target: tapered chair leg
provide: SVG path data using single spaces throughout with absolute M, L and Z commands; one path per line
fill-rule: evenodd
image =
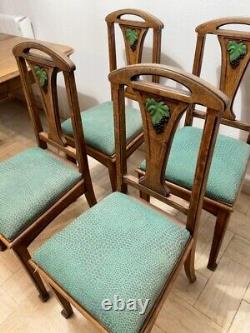
M 194 266 L 195 256 L 195 247 L 193 246 L 185 262 L 184 266 L 187 277 L 191 283 L 195 282 L 196 280 L 195 270 Z
M 7 249 L 6 245 L 2 242 L 0 240 L 0 252 L 2 252 L 6 250 Z
M 115 192 L 117 190 L 117 186 L 116 171 L 116 165 L 117 164 L 113 163 L 108 166 L 109 176 L 111 184 L 112 191 Z
M 141 191 L 140 192 L 140 198 L 148 202 L 150 202 L 150 195 L 147 194 Z
M 90 207 L 94 206 L 97 202 L 93 189 L 92 185 L 88 187 L 90 188 L 86 190 L 88 191 L 85 194 L 87 201 Z
M 76 159 L 68 155 L 66 155 L 66 159 L 71 162 L 75 164 L 77 164 Z
M 23 246 L 19 246 L 19 247 L 12 248 L 14 252 L 19 259 L 23 265 L 23 266 L 31 279 L 37 289 L 39 293 L 39 298 L 43 301 L 41 302 L 45 302 L 49 299 L 49 295 L 39 274 L 36 272 L 34 270 L 30 265 L 28 261 L 32 258 L 31 257 L 26 247 Z
M 141 191 L 139 191 L 140 198 L 148 202 L 150 202 L 150 195 L 147 194 Z M 138 179 L 142 178 L 142 177 L 138 172 Z
M 61 312 L 62 316 L 66 318 L 66 319 L 70 318 L 73 314 L 73 310 L 71 305 L 57 290 L 51 286 L 52 289 L 61 305 L 62 305 L 63 309 Z
M 222 243 L 228 224 L 230 217 L 230 212 L 226 211 L 220 211 L 217 216 L 214 232 L 212 245 L 210 253 L 209 260 L 207 268 L 213 271 L 215 271 L 217 267 L 217 260 L 218 256 Z

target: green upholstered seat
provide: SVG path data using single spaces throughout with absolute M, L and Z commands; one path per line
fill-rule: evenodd
M 186 229 L 175 224 L 168 220 L 163 215 L 135 199 L 123 194 L 115 192 L 104 199 L 79 217 L 62 231 L 53 237 L 34 253 L 33 260 L 45 271 L 77 301 L 86 309 L 112 333 L 129 333 L 138 332 L 148 312 L 181 255 L 190 237 L 189 233 Z M 135 299 L 151 299 L 145 315 L 141 315 L 136 311 L 105 311 L 102 307 L 102 301 L 106 299 L 113 301 L 115 295 L 124 300 Z
M 113 112 L 113 107 L 112 102 L 106 102 L 84 111 L 81 112 L 82 124 L 83 122 L 84 135 L 86 144 L 100 151 L 109 156 L 113 155 L 115 152 L 114 123 Z M 142 130 L 142 122 L 141 118 L 140 111 L 132 107 L 126 106 L 126 121 L 127 143 L 133 140 Z M 71 122 L 71 118 L 62 123 L 62 128 L 65 134 L 72 136 L 73 134 Z
M 240 186 L 246 169 L 250 154 L 250 145 L 244 142 L 222 135 L 218 135 L 209 175 L 206 194 L 209 197 L 216 200 L 231 204 L 235 201 Z M 167 180 L 188 189 L 192 188 L 195 170 L 198 154 L 202 133 L 201 129 L 193 127 L 184 127 L 176 132 L 173 143 L 165 175 Z M 145 170 L 145 160 L 141 165 L 141 169 Z
M 31 148 L 11 158 L 0 163 L 0 233 L 6 238 L 10 240 L 14 239 L 21 232 L 27 227 L 49 207 L 79 180 L 81 176 L 77 170 L 67 165 L 45 150 L 38 148 Z

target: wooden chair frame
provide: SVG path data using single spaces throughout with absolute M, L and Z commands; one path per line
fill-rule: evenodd
M 13 50 L 18 66 L 30 116 L 35 134 L 37 143 L 40 148 L 46 149 L 48 144 L 52 145 L 58 150 L 75 158 L 78 163 L 78 167 L 81 177 L 78 182 L 65 193 L 40 216 L 14 239 L 9 240 L 0 234 L 0 252 L 8 249 L 12 249 L 19 259 L 38 290 L 40 297 L 43 301 L 47 300 L 49 296 L 41 279 L 37 272 L 34 272 L 28 261 L 30 258 L 28 247 L 31 243 L 43 230 L 46 226 L 68 206 L 84 193 L 90 206 L 93 206 L 96 202 L 89 171 L 80 114 L 74 77 L 75 66 L 67 56 L 52 49 L 44 43 L 32 41 L 33 42 L 23 42 L 17 45 Z M 76 149 L 68 146 L 62 132 L 59 117 L 56 80 L 57 73 L 63 71 L 74 131 Z M 37 84 L 40 90 L 45 114 L 47 121 L 48 131 L 44 131 L 41 122 L 38 109 L 36 106 L 31 86 L 34 80 Z M 46 86 L 41 87 L 41 82 L 36 73 L 38 67 L 43 70 L 46 76 Z
M 115 32 L 115 26 L 119 25 L 122 31 L 124 39 L 127 64 L 129 65 L 139 63 L 141 63 L 145 38 L 149 29 L 153 30 L 152 61 L 154 63 L 160 63 L 161 51 L 161 35 L 164 25 L 160 20 L 145 11 L 133 9 L 123 9 L 111 13 L 106 17 L 106 21 L 108 30 L 109 54 L 109 65 L 110 71 L 117 70 L 117 58 Z M 88 145 L 86 145 L 87 154 L 97 160 L 108 168 L 112 189 L 114 192 L 116 189 L 116 155 L 114 154 L 110 156 Z M 132 141 L 127 144 L 127 158 L 143 143 L 143 134 L 139 133 Z M 138 34 L 138 40 L 135 49 L 132 49 L 126 37 L 126 29 L 134 29 Z M 139 18 L 137 20 L 132 20 L 122 19 L 126 15 L 132 15 Z M 128 90 L 125 95 L 131 99 L 135 99 L 135 95 L 130 91 Z M 74 141 L 71 137 L 67 136 L 68 143 L 74 147 Z
M 226 96 L 199 78 L 176 69 L 161 65 L 146 64 L 142 65 L 134 65 L 112 72 L 109 76 L 112 88 L 116 129 L 117 179 L 118 191 L 126 193 L 128 184 L 143 192 L 152 195 L 158 199 L 169 204 L 183 212 L 187 215 L 187 222 L 186 227 L 189 231 L 191 236 L 181 257 L 170 277 L 166 282 L 158 298 L 139 332 L 150 332 L 161 308 L 179 271 L 184 263 L 187 276 L 191 282 L 195 282 L 194 261 L 195 249 L 199 222 L 209 169 L 222 114 L 228 105 L 228 100 Z M 181 117 L 185 113 L 189 106 L 195 103 L 207 106 L 206 119 L 198 159 L 193 190 L 190 200 L 189 208 L 175 202 L 169 188 L 165 185 L 164 173 L 174 135 Z M 125 128 L 125 104 L 126 88 L 131 88 L 136 95 L 139 103 L 143 120 L 143 126 L 145 138 L 147 169 L 145 176 L 139 179 L 127 173 L 127 161 Z M 63 307 L 62 313 L 67 319 L 72 313 L 71 303 L 75 307 L 102 332 L 109 332 L 95 318 L 74 299 L 50 276 L 35 263 L 31 260 L 31 264 L 45 279 L 51 285 Z M 161 133 L 156 133 L 153 127 L 151 117 L 146 107 L 145 100 L 154 97 L 170 106 L 171 114 L 170 119 Z M 190 93 L 170 89 L 165 86 L 139 79 L 142 75 L 152 75 L 172 79 L 188 88 Z
M 228 126 L 242 130 L 248 133 L 247 143 L 250 144 L 250 124 L 237 120 L 232 109 L 234 100 L 240 84 L 250 60 L 250 33 L 241 31 L 221 29 L 222 26 L 235 24 L 250 25 L 250 18 L 234 17 L 229 17 L 210 21 L 200 25 L 196 28 L 197 36 L 197 40 L 193 68 L 194 75 L 200 76 L 205 46 L 206 38 L 208 34 L 217 36 L 221 47 L 221 61 L 220 90 L 226 94 L 230 99 L 230 103 L 228 107 L 225 111 L 222 118 L 221 123 Z M 203 209 L 216 216 L 216 221 L 211 249 L 207 268 L 213 271 L 217 268 L 217 259 L 230 218 L 235 206 L 236 201 L 231 205 L 205 196 Z M 237 67 L 231 65 L 227 47 L 229 41 L 243 41 L 247 46 L 249 51 L 239 63 Z M 167 181 L 166 183 L 174 194 L 186 200 L 190 199 L 191 191 L 187 189 Z M 205 113 L 192 106 L 187 113 L 185 121 L 185 126 L 192 126 L 194 117 L 205 119 Z M 144 171 L 137 169 L 139 176 L 143 176 Z M 149 200 L 149 196 L 143 196 L 145 200 Z M 239 194 L 243 184 L 239 188 Z

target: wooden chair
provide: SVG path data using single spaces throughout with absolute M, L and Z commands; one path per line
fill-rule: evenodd
M 142 59 L 145 38 L 149 30 L 153 30 L 152 58 L 152 63 L 159 63 L 161 51 L 161 32 L 163 28 L 163 24 L 161 21 L 150 14 L 141 10 L 127 9 L 114 11 L 106 17 L 108 29 L 109 53 L 109 61 L 110 71 L 117 69 L 117 60 L 115 32 L 115 27 L 120 26 L 124 38 L 127 64 L 133 64 L 140 63 Z M 87 154 L 97 160 L 108 168 L 112 188 L 113 192 L 116 188 L 116 169 L 115 165 L 116 161 L 112 102 L 107 102 L 84 111 L 81 114 L 87 148 Z M 127 155 L 130 156 L 143 142 L 142 126 L 140 112 L 131 106 L 127 106 L 126 110 L 127 120 Z M 70 120 L 66 120 L 62 125 L 63 130 L 67 137 L 69 143 L 74 147 L 74 142 L 72 139 L 72 128 Z M 134 95 L 130 91 L 126 92 L 127 97 L 134 99 Z M 125 15 L 132 15 L 135 20 L 127 19 Z
M 26 42 L 18 44 L 13 50 L 18 65 L 30 116 L 32 121 L 38 146 L 26 150 L 11 158 L 0 163 L 0 182 L 1 186 L 0 203 L 0 250 L 12 249 L 20 260 L 38 290 L 42 300 L 46 301 L 49 296 L 39 275 L 31 267 L 28 263 L 30 256 L 28 249 L 30 244 L 54 218 L 60 214 L 65 208 L 83 194 L 85 194 L 89 205 L 93 206 L 96 202 L 92 186 L 85 149 L 80 115 L 74 78 L 75 66 L 68 57 L 49 48 L 44 44 L 37 42 Z M 57 92 L 56 79 L 59 71 L 63 72 L 74 130 L 76 148 L 69 147 L 61 131 L 57 102 Z M 40 90 L 46 117 L 48 131 L 44 130 L 41 123 L 39 113 L 34 102 L 31 86 L 32 76 Z M 47 151 L 47 144 L 54 146 L 58 150 L 75 158 L 78 163 L 78 169 L 74 166 L 57 158 Z
M 225 29 L 227 25 L 238 24 L 250 25 L 250 18 L 224 18 L 205 23 L 195 28 L 198 34 L 193 69 L 193 74 L 200 76 L 206 38 L 207 34 L 217 36 L 220 44 L 221 52 L 221 63 L 220 88 L 230 99 L 230 104 L 223 114 L 222 124 L 233 128 L 237 128 L 244 131 L 248 134 L 247 143 L 222 135 L 218 136 L 210 172 L 203 208 L 212 214 L 216 216 L 216 221 L 208 265 L 209 270 L 215 270 L 217 266 L 216 262 L 223 239 L 229 220 L 242 186 L 250 154 L 250 124 L 237 120 L 232 109 L 234 100 L 240 84 L 249 63 L 250 55 L 250 33 L 241 31 L 232 30 Z M 195 107 L 191 107 L 187 114 L 184 128 L 179 131 L 173 146 L 173 152 L 170 157 L 170 161 L 166 173 L 167 184 L 176 195 L 186 199 L 190 197 L 193 184 L 194 167 L 196 162 L 196 158 L 200 141 L 202 130 L 192 126 L 194 117 L 205 119 L 205 113 L 195 109 Z M 176 162 L 179 156 L 185 154 L 184 164 L 180 165 Z M 145 164 L 143 164 L 141 169 L 145 169 Z
M 31 264 L 54 289 L 64 309 L 62 313 L 66 318 L 72 314 L 71 303 L 88 319 L 94 323 L 102 332 L 130 333 L 137 332 L 150 332 L 155 320 L 178 273 L 184 263 L 187 276 L 191 282 L 195 282 L 194 259 L 198 226 L 210 163 L 221 117 L 228 104 L 226 96 L 199 78 L 169 67 L 153 64 L 134 65 L 112 72 L 109 77 L 111 82 L 114 105 L 116 136 L 117 180 L 118 192 L 112 193 L 52 238 L 34 253 Z M 190 105 L 195 103 L 201 104 L 207 107 L 206 119 L 199 152 L 194 184 L 190 201 L 187 205 L 177 204 L 165 183 L 164 173 L 174 135 L 180 119 Z M 132 89 L 139 101 L 142 116 L 146 150 L 147 172 L 140 180 L 127 173 L 125 105 L 125 87 Z M 128 184 L 169 204 L 188 215 L 186 227 L 178 224 L 169 216 L 142 200 L 135 199 L 125 193 Z M 102 307 L 105 303 L 112 301 L 116 294 L 122 300 L 151 300 L 144 314 L 126 309 L 120 312 L 109 308 L 106 312 Z M 186 87 L 188 92 L 179 91 L 156 83 L 145 81 L 144 75 L 152 75 L 173 80 Z M 157 126 L 157 121 L 163 119 L 163 126 Z

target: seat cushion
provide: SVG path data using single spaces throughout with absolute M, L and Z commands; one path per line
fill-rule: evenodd
M 112 102 L 106 102 L 104 103 L 89 109 L 81 112 L 82 124 L 83 122 L 84 135 L 86 144 L 100 151 L 109 156 L 113 155 L 115 152 L 114 123 L 113 112 L 113 106 Z M 132 107 L 126 106 L 126 121 L 127 143 L 133 140 L 142 130 L 142 122 L 141 118 L 140 111 Z M 73 132 L 70 118 L 62 123 L 62 128 L 65 134 L 72 137 Z
M 0 233 L 6 238 L 10 240 L 14 239 L 21 232 L 27 227 L 49 207 L 79 180 L 81 176 L 79 172 L 56 158 L 45 150 L 38 148 L 31 148 L 11 158 L 0 163 L 0 184 L 1 188 L 0 195 Z
M 250 154 L 250 145 L 244 142 L 222 135 L 218 135 L 216 143 L 208 180 L 206 194 L 208 197 L 225 203 L 232 204 L 236 199 L 246 169 Z M 176 132 L 173 143 L 165 175 L 167 180 L 188 189 L 192 188 L 199 149 L 202 133 L 202 129 L 193 127 L 184 127 Z M 141 165 L 141 169 L 145 170 L 145 160 Z
M 167 220 L 165 216 L 129 196 L 117 192 L 110 195 L 83 214 L 61 232 L 53 237 L 34 253 L 33 260 L 70 294 L 78 302 L 86 309 L 111 332 L 118 333 L 129 333 L 138 332 L 145 318 L 168 277 L 173 270 L 185 247 L 190 237 L 189 231 Z M 144 303 L 145 299 L 151 299 L 145 315 L 140 315 L 138 311 L 105 311 L 102 307 L 102 302 L 107 299 L 113 301 L 115 295 L 126 301 L 130 299 L 141 299 Z

